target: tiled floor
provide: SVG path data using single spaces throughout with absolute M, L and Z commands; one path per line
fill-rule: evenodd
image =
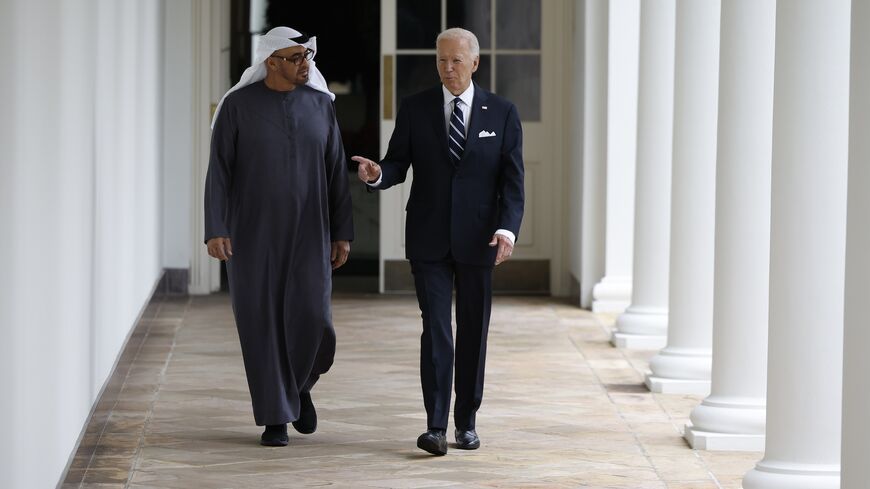
M 425 426 L 418 376 L 419 313 L 413 296 L 337 295 L 333 315 L 339 341 L 335 365 L 312 392 L 320 422 L 315 435 L 300 435 L 291 430 L 290 447 L 266 448 L 257 445 L 261 430 L 253 424 L 238 342 L 226 295 L 156 303 L 149 308 L 122 361 L 123 374 L 103 396 L 62 488 L 286 488 L 309 487 L 360 488 L 660 488 L 677 489 L 738 488 L 742 476 L 761 455 L 757 453 L 696 452 L 687 447 L 680 434 L 690 410 L 701 400 L 697 396 L 649 394 L 641 383 L 651 352 L 626 352 L 609 346 L 607 319 L 550 298 L 496 298 L 489 341 L 486 392 L 477 423 L 483 446 L 477 451 L 450 450 L 446 457 L 432 457 L 415 448 L 415 439 Z

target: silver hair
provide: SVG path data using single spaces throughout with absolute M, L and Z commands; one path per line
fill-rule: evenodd
M 472 56 L 475 57 L 479 56 L 480 49 L 478 40 L 474 33 L 462 28 L 455 27 L 444 30 L 436 37 L 436 50 L 439 43 L 444 39 L 459 40 L 465 40 L 470 49 Z

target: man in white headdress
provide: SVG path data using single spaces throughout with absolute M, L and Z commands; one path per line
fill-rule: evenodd
M 333 106 L 334 98 L 313 61 L 317 41 L 287 27 L 276 27 L 260 38 L 254 63 L 220 101 L 213 122 L 211 153 L 205 193 L 205 237 L 209 255 L 227 262 L 230 292 L 257 426 L 266 426 L 260 444 L 280 447 L 288 444 L 287 423 L 291 422 L 299 433 L 313 433 L 318 423 L 310 392 L 319 377 L 331 367 L 335 351 L 335 335 L 331 320 L 331 270 L 340 267 L 347 259 L 353 234 L 351 204 L 346 171 L 346 159 Z

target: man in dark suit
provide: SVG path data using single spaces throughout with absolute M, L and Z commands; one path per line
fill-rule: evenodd
M 359 163 L 358 177 L 373 189 L 385 189 L 404 181 L 410 165 L 414 167 L 413 182 L 406 210 L 406 256 L 410 260 L 423 324 L 420 366 L 424 404 L 426 409 L 428 429 L 417 439 L 417 447 L 436 455 L 447 454 L 446 437 L 455 358 L 455 391 L 454 420 L 457 448 L 476 449 L 481 444 L 475 429 L 476 413 L 482 401 L 487 332 L 490 318 L 493 267 L 510 258 L 524 210 L 522 131 L 518 110 L 512 103 L 480 88 L 471 79 L 479 64 L 479 43 L 472 32 L 454 27 L 443 32 L 437 37 L 437 68 L 442 84 L 403 100 L 386 156 L 379 164 L 359 156 L 352 158 Z M 455 285 L 457 329 L 455 355 L 451 322 L 451 306 Z

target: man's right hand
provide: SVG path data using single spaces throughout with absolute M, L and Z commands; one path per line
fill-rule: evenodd
M 354 156 L 350 159 L 359 163 L 358 170 L 358 176 L 361 181 L 365 183 L 374 183 L 380 178 L 381 174 L 380 166 L 372 160 L 359 156 Z
M 228 260 L 232 255 L 232 247 L 230 238 L 226 237 L 218 237 L 212 238 L 206 242 L 209 255 L 222 261 Z

